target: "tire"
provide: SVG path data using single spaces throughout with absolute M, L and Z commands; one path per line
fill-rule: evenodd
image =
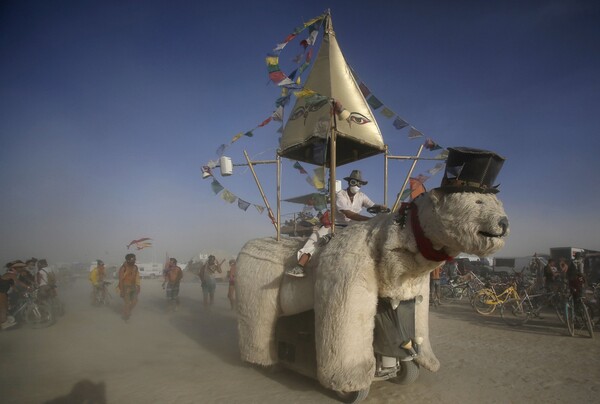
M 446 285 L 442 285 L 440 288 L 440 292 L 441 300 L 446 301 L 453 298 L 454 294 L 452 286 Z
M 363 390 L 350 392 L 344 392 L 336 391 L 337 396 L 343 402 L 352 404 L 362 402 L 367 397 L 369 392 L 369 388 Z
M 29 306 L 26 310 L 24 314 L 24 319 L 27 325 L 32 328 L 44 328 L 49 326 L 53 324 L 54 320 L 54 316 L 51 308 L 49 304 L 45 303 L 37 303 Z
M 574 303 L 572 298 L 570 298 L 565 302 L 564 308 L 564 312 L 565 322 L 570 336 L 575 336 L 575 316 Z
M 563 302 L 558 301 L 554 301 L 553 304 L 556 314 L 561 323 L 565 324 L 565 303 Z
M 587 330 L 590 337 L 590 338 L 594 338 L 594 333 L 592 320 L 587 306 L 587 302 L 582 301 L 581 304 L 581 312 L 582 320 L 584 323 L 584 325 Z
M 484 289 L 476 294 L 473 301 L 473 305 L 476 311 L 480 314 L 484 315 L 488 315 L 492 313 L 495 309 L 497 304 L 497 300 L 493 293 L 488 290 Z
M 413 361 L 400 361 L 401 369 L 397 376 L 388 380 L 393 383 L 403 385 L 410 384 L 414 382 L 418 378 L 420 371 L 419 365 Z
M 508 299 L 505 303 L 501 305 L 500 312 L 502 318 L 508 325 L 515 326 L 523 325 L 528 321 L 529 317 L 528 313 L 524 311 L 522 302 L 516 299 Z

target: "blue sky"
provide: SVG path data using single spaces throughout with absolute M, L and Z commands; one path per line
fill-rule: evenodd
M 600 5 L 593 1 L 532 1 L 485 2 L 477 1 L 287 2 L 107 1 L 6 1 L 0 7 L 0 185 L 2 189 L 0 258 L 4 261 L 34 256 L 55 262 L 96 260 L 120 263 L 132 238 L 153 237 L 154 248 L 140 251 L 140 260 L 162 259 L 166 251 L 183 261 L 200 252 L 234 256 L 249 238 L 275 234 L 267 216 L 251 208 L 245 212 L 212 193 L 209 181 L 201 180 L 200 167 L 216 157 L 216 149 L 239 132 L 252 129 L 271 114 L 280 91 L 268 81 L 264 56 L 297 26 L 330 8 L 337 39 L 348 63 L 384 104 L 442 146 L 467 146 L 492 150 L 508 158 L 497 180 L 513 232 L 500 256 L 520 256 L 568 245 L 600 250 L 600 164 L 597 157 L 600 146 Z M 225 153 L 241 164 L 245 148 L 253 159 L 274 159 L 277 142 L 276 125 L 270 124 L 232 145 Z M 340 177 L 359 167 L 370 182 L 364 189 L 374 201 L 383 202 L 383 158 L 378 156 L 338 168 Z M 232 193 L 253 204 L 263 204 L 248 169 L 237 167 L 230 178 L 216 177 Z M 422 140 L 410 140 L 383 117 L 377 120 L 392 154 L 414 154 Z M 282 191 L 284 198 L 312 192 L 304 177 L 292 168 L 293 161 L 284 161 Z M 393 202 L 406 174 L 409 163 L 391 162 L 388 198 Z M 275 207 L 274 166 L 256 168 L 271 203 Z M 299 44 L 291 42 L 281 55 L 282 64 L 296 55 Z M 291 214 L 301 206 L 283 203 L 282 214 Z M 421 161 L 414 172 L 423 173 L 434 164 Z M 430 189 L 440 184 L 440 172 L 425 184 Z

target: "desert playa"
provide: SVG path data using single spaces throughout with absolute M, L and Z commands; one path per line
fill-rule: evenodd
M 89 302 L 89 283 L 81 278 L 70 289 L 59 291 L 66 306 L 66 314 L 50 327 L 43 329 L 14 328 L 0 333 L 0 390 L 2 403 L 85 402 L 72 399 L 77 394 L 90 399 L 104 396 L 107 403 L 339 403 L 334 393 L 322 388 L 318 382 L 283 369 L 266 370 L 240 362 L 237 344 L 236 314 L 229 307 L 226 284 L 217 284 L 216 303 L 211 312 L 203 311 L 200 284 L 192 280 L 192 275 L 186 273 L 181 288 L 181 308 L 172 314 L 165 311 L 166 303 L 160 280 L 143 280 L 139 303 L 128 324 L 121 320 L 118 311 L 121 303 L 113 289 L 112 307 L 92 307 Z M 510 327 L 496 314 L 486 317 L 477 314 L 468 303 L 458 301 L 431 309 L 430 334 L 434 351 L 441 362 L 441 368 L 436 374 L 423 370 L 414 385 L 401 386 L 386 382 L 374 382 L 365 403 L 596 403 L 600 398 L 600 334 L 593 339 L 583 336 L 569 337 L 566 328 L 551 312 L 520 327 Z

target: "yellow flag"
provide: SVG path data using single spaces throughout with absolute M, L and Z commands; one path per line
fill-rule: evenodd
M 317 94 L 315 91 L 305 88 L 299 91 L 293 93 L 298 98 L 302 98 Z

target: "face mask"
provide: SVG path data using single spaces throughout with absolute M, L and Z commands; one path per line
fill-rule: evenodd
M 352 193 L 355 194 L 359 192 L 360 191 L 360 187 L 356 186 L 352 186 L 349 188 Z

